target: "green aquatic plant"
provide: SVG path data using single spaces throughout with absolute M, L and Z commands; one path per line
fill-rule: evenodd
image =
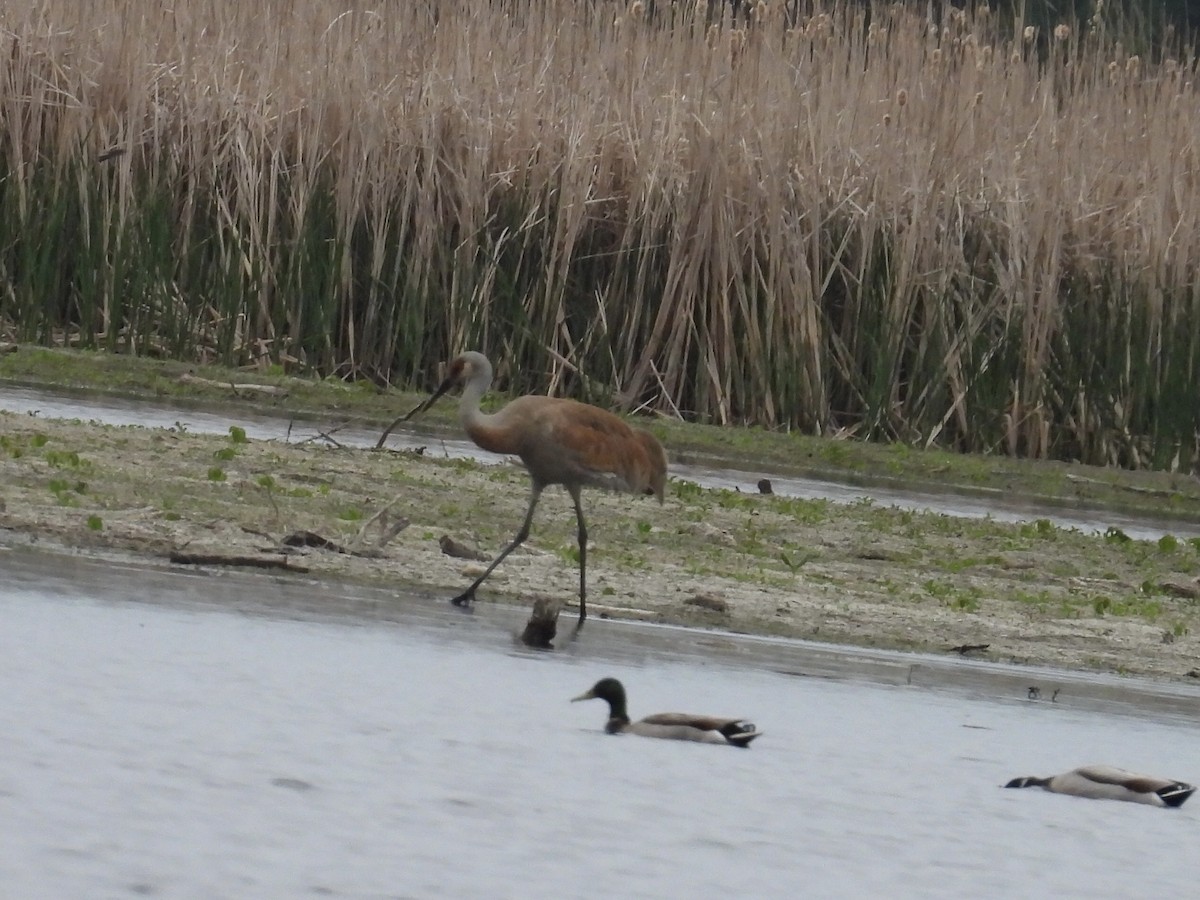
M 911 465 L 903 448 L 869 461 L 848 438 L 1124 466 L 1186 469 L 1198 459 L 1195 348 L 1195 284 L 1200 263 L 1186 236 L 1200 233 L 1196 186 L 1186 177 L 1192 115 L 1187 49 L 1176 35 L 1142 57 L 1128 56 L 1142 30 L 1109 24 L 1053 46 L 1013 39 L 1011 17 L 947 10 L 947 33 L 929 37 L 924 7 L 879 10 L 885 30 L 862 28 L 860 5 L 816 2 L 805 9 L 821 29 L 760 23 L 711 32 L 678 8 L 678 28 L 617 28 L 594 4 L 497 3 L 399 4 L 385 20 L 335 0 L 311 0 L 304 16 L 281 20 L 234 0 L 214 0 L 209 15 L 180 20 L 169 5 L 150 4 L 116 28 L 112 5 L 50 0 L 9 10 L 4 81 L 23 114 L 0 119 L 0 269 L 6 273 L 0 323 L 25 343 L 71 342 L 133 357 L 157 355 L 255 368 L 262 379 L 287 371 L 417 386 L 450 354 L 477 345 L 499 356 L 498 382 L 508 392 L 548 391 L 706 423 L 765 426 L 727 439 L 727 448 L 772 442 L 789 432 L 839 437 L 790 454 L 792 463 L 898 475 Z M 354 65 L 295 67 L 294 59 L 354 59 Z M 795 165 L 796 134 L 812 137 L 804 166 Z M 979 464 L 966 479 L 991 479 L 990 464 Z M 537 46 L 537 65 L 515 65 Z

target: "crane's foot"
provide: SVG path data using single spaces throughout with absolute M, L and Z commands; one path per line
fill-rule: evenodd
M 451 603 L 455 606 L 468 612 L 472 610 L 474 598 L 474 592 L 469 590 L 451 599 Z

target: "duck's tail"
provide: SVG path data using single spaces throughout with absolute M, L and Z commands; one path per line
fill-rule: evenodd
M 734 746 L 745 748 L 749 746 L 752 741 L 761 734 L 752 722 L 736 721 L 723 726 L 720 731 L 727 741 Z
M 1155 792 L 1167 807 L 1179 807 L 1197 790 L 1194 786 L 1181 782 L 1176 782 Z

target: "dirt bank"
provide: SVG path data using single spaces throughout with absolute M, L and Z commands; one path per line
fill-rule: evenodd
M 590 492 L 586 499 L 592 538 L 589 555 L 590 613 L 864 645 L 950 652 L 952 646 L 988 644 L 982 658 L 1181 678 L 1200 664 L 1200 541 L 1141 542 L 1081 535 L 1039 523 L 1017 526 L 876 508 L 702 489 L 672 481 L 665 506 L 640 498 Z M 453 596 L 482 565 L 443 553 L 442 537 L 491 557 L 516 530 L 528 498 L 524 470 L 436 458 L 435 448 L 422 455 L 248 441 L 236 432 L 226 437 L 52 421 L 0 412 L 0 540 L 48 539 L 84 551 L 102 548 L 140 556 L 180 553 L 283 559 L 282 538 L 307 530 L 357 554 L 308 547 L 288 553 L 289 564 L 323 576 L 422 586 Z M 577 587 L 573 515 L 566 495 L 554 489 L 545 495 L 528 548 L 510 556 L 480 593 L 480 599 L 528 604 L 545 594 L 572 601 Z M 378 538 L 401 518 L 410 523 L 379 549 Z

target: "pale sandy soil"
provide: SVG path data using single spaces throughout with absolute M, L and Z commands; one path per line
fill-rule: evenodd
M 1045 527 L 1014 526 L 881 509 L 711 491 L 673 482 L 663 507 L 648 499 L 589 492 L 589 613 L 863 645 L 949 652 L 957 644 L 990 644 L 980 658 L 1179 678 L 1200 666 L 1200 546 L 1183 540 L 1174 545 L 1113 541 Z M 519 466 L 489 467 L 408 454 L 363 451 L 51 421 L 0 412 L 0 541 L 44 540 L 86 552 L 100 550 L 145 557 L 173 552 L 279 557 L 282 537 L 304 529 L 367 552 L 375 545 L 378 522 L 355 543 L 364 522 L 384 507 L 411 523 L 372 557 L 309 549 L 290 558 L 314 575 L 420 587 L 447 598 L 461 590 L 482 565 L 445 555 L 438 544 L 444 534 L 491 557 L 514 533 L 527 503 L 527 480 Z M 544 496 L 528 547 L 511 555 L 479 592 L 481 603 L 498 600 L 529 605 L 536 596 L 562 597 L 572 619 L 578 575 L 573 557 L 574 519 L 566 494 L 554 488 Z

